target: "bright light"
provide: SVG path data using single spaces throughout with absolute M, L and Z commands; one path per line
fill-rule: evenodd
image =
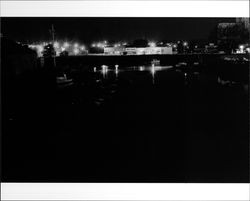
M 122 45 L 126 46 L 127 44 L 125 41 Z
M 69 47 L 69 43 L 68 42 L 64 42 L 63 46 L 65 49 Z
M 61 51 L 65 51 L 65 48 L 63 47 L 61 47 Z
M 37 47 L 34 45 L 29 45 L 28 47 L 33 49 Z
M 77 43 L 75 43 L 74 46 L 76 48 L 80 45 Z
M 155 42 L 151 42 L 147 44 L 151 47 L 156 47 L 156 43 Z
M 105 39 L 104 43 L 107 44 L 107 41 Z
M 96 44 L 94 43 L 90 46 L 95 47 L 96 47 Z
M 183 42 L 183 46 L 188 46 L 188 43 L 187 42 Z
M 41 45 L 37 45 L 37 49 L 39 53 L 40 52 L 41 53 L 44 49 L 45 48 Z
M 115 73 L 116 77 L 118 77 L 118 73 L 119 73 L 118 69 L 115 69 Z
M 54 42 L 53 46 L 55 47 L 53 48 L 59 48 L 60 45 L 59 42 L 55 41 L 57 42 Z
M 239 47 L 242 51 L 244 49 L 244 45 L 240 45 Z
M 97 46 L 99 48 L 104 48 L 106 46 L 104 44 L 100 43 L 98 43 Z
M 107 69 L 109 67 L 105 65 L 100 66 L 103 68 L 101 69 Z
M 75 55 L 79 54 L 79 49 L 75 48 L 73 51 Z
M 144 71 L 145 69 L 145 67 L 144 66 L 140 66 L 139 69 L 139 71 Z
M 85 46 L 82 45 L 80 48 L 81 50 L 85 50 Z
M 102 70 L 102 72 L 104 79 L 106 77 L 108 70 L 108 66 L 104 65 L 101 66 Z

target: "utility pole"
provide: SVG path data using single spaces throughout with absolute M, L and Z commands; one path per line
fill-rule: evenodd
M 53 23 L 50 31 L 52 36 L 52 45 L 54 48 L 55 38 L 55 30 L 53 25 Z M 56 52 L 55 51 L 55 54 L 53 54 L 53 59 L 54 67 L 56 67 L 56 57 L 55 59 L 56 55 L 55 56 Z

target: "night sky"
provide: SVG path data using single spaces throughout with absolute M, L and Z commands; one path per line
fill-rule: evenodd
M 1 18 L 2 24 L 2 33 L 4 36 L 17 41 L 28 43 L 42 41 L 50 40 L 50 35 L 49 30 L 53 23 L 56 31 L 56 40 L 70 40 L 88 43 L 95 41 L 107 40 L 110 41 L 130 41 L 141 38 L 157 41 L 162 40 L 167 40 L 171 41 L 180 40 L 188 40 L 207 39 L 212 29 L 216 27 L 219 22 L 235 22 L 235 18 L 61 18 L 37 18 Z

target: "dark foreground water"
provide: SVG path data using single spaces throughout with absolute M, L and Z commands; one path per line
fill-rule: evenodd
M 3 119 L 3 181 L 35 181 L 68 182 L 204 182 L 249 182 L 249 161 L 248 104 L 248 94 L 241 83 L 224 83 L 218 82 L 218 76 L 206 73 L 193 71 L 187 72 L 166 66 L 142 66 L 140 67 L 130 67 L 123 70 L 107 69 L 99 69 L 81 72 L 73 72 L 69 75 L 73 78 L 74 84 L 66 87 L 60 87 L 47 84 L 48 81 L 36 78 L 19 80 L 14 88 L 6 86 L 6 94 L 8 98 L 5 104 Z

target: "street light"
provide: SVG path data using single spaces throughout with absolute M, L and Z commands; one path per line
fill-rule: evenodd
M 56 48 L 59 48 L 59 42 L 55 41 L 53 45 L 55 49 Z
M 79 54 L 79 49 L 77 48 L 76 47 L 73 51 L 75 55 Z
M 155 47 L 156 45 L 156 43 L 154 42 L 150 42 L 147 44 L 151 47 Z
M 69 43 L 68 42 L 64 42 L 63 46 L 65 49 L 69 47 Z
M 243 50 L 244 49 L 244 45 L 240 45 L 239 48 L 239 49 Z
M 76 48 L 80 45 L 77 43 L 75 43 L 74 46 Z
M 188 46 L 188 43 L 187 42 L 183 42 L 183 46 Z

